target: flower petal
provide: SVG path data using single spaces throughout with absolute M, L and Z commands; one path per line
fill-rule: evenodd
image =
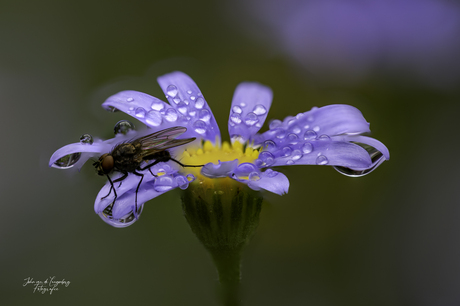
M 228 126 L 229 134 L 232 140 L 237 139 L 241 139 L 243 142 L 248 140 L 260 130 L 266 118 L 271 105 L 273 95 L 272 91 L 269 87 L 256 83 L 245 82 L 238 85 L 234 94 L 228 122 Z
M 201 170 L 201 174 L 210 178 L 221 178 L 229 176 L 232 171 L 237 167 L 238 163 L 238 159 L 234 159 L 236 160 L 230 161 L 222 162 L 219 160 L 217 165 L 213 164 L 214 163 L 209 163 L 203 166 Z
M 54 168 L 67 169 L 71 167 L 75 167 L 80 169 L 87 160 L 94 157 L 99 158 L 103 154 L 109 152 L 111 148 L 111 144 L 104 142 L 99 142 L 97 143 L 89 144 L 75 143 L 67 145 L 55 151 L 51 157 L 49 162 L 49 166 Z M 68 166 L 59 165 L 59 160 L 74 153 L 74 160 L 69 162 Z
M 190 77 L 182 72 L 177 71 L 159 77 L 157 80 L 165 94 L 172 107 L 174 107 L 178 114 L 183 115 L 188 121 L 187 127 L 189 127 L 197 134 L 201 137 L 214 143 L 216 142 L 216 137 L 218 137 L 220 143 L 220 132 L 216 121 L 211 110 L 198 87 Z
M 231 174 L 231 178 L 237 181 L 248 185 L 252 189 L 257 191 L 263 189 L 277 194 L 282 195 L 288 192 L 289 186 L 289 181 L 285 175 L 272 169 L 268 169 L 264 172 L 260 171 L 255 165 L 248 163 L 244 163 L 239 165 L 235 170 L 235 172 Z

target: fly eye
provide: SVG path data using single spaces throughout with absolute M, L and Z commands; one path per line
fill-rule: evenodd
M 101 164 L 102 169 L 106 175 L 107 174 L 111 172 L 114 167 L 114 161 L 112 156 L 111 155 L 107 155 L 102 159 Z

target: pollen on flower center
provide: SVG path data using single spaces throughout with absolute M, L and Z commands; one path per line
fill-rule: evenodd
M 227 142 L 223 142 L 222 146 L 214 145 L 209 141 L 205 141 L 201 148 L 195 148 L 189 147 L 183 152 L 181 162 L 187 165 L 204 165 L 210 163 L 217 164 L 220 160 L 221 162 L 232 161 L 238 158 L 238 164 L 245 163 L 252 163 L 259 157 L 259 150 L 246 146 L 246 149 L 240 141 L 236 141 L 231 145 Z M 200 180 L 204 180 L 207 178 L 200 173 L 201 168 L 187 168 L 187 171 L 192 173 Z

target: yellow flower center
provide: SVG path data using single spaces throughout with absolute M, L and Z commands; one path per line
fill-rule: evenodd
M 244 145 L 238 141 L 235 141 L 232 146 L 227 142 L 223 142 L 222 146 L 213 145 L 210 141 L 205 141 L 201 148 L 188 147 L 182 154 L 181 163 L 188 165 L 204 165 L 211 162 L 217 165 L 219 160 L 222 162 L 238 159 L 238 164 L 249 162 L 252 163 L 259 157 L 259 150 Z M 209 183 L 213 180 L 201 174 L 201 167 L 193 168 L 191 167 L 186 170 L 194 175 L 195 175 L 200 183 Z

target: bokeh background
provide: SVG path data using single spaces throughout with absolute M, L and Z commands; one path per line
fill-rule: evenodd
M 243 254 L 243 305 L 460 305 L 460 256 L 459 153 L 460 7 L 456 1 L 443 0 L 369 1 L 264 0 L 238 1 L 24 1 L 0 0 L 0 76 L 2 139 L 0 154 L 1 173 L 0 272 L 0 305 L 127 305 L 217 305 L 217 275 L 210 258 L 191 231 L 182 213 L 179 192 L 170 192 L 146 204 L 141 220 L 127 229 L 112 229 L 93 212 L 94 197 L 105 182 L 89 164 L 79 173 L 48 168 L 48 159 L 58 147 L 77 141 L 84 132 L 103 138 L 112 137 L 114 123 L 128 116 L 105 112 L 99 105 L 117 91 L 132 89 L 163 97 L 155 77 L 178 69 L 195 79 L 211 107 L 225 137 L 230 104 L 234 88 L 241 81 L 257 81 L 273 88 L 275 98 L 263 131 L 270 121 L 328 104 L 345 103 L 358 107 L 371 124 L 372 135 L 390 148 L 391 160 L 363 178 L 347 178 L 327 166 L 280 167 L 292 183 L 286 196 L 267 195 L 257 233 Z M 51 295 L 34 293 L 31 285 L 23 287 L 25 277 L 43 280 L 52 276 L 72 282 Z

